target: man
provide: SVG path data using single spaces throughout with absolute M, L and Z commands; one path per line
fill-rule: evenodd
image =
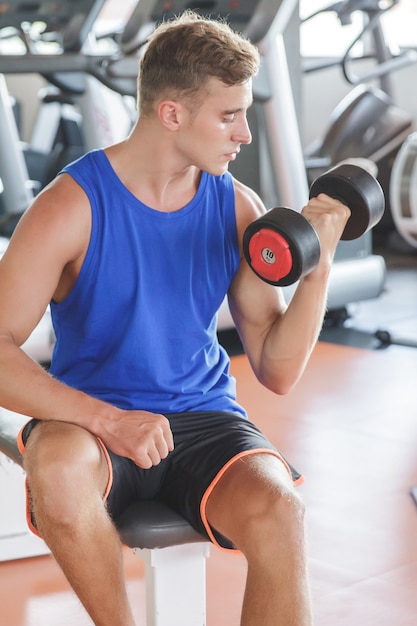
M 317 230 L 322 247 L 318 268 L 301 280 L 288 308 L 280 291 L 257 278 L 242 256 L 241 241 L 246 226 L 266 211 L 257 194 L 230 176 L 228 165 L 251 138 L 245 115 L 252 102 L 251 80 L 259 68 L 257 49 L 223 24 L 188 13 L 156 29 L 142 58 L 138 82 L 139 120 L 126 141 L 91 153 L 67 168 L 37 198 L 20 223 L 0 264 L 0 403 L 7 408 L 33 417 L 22 433 L 31 508 L 30 526 L 43 537 L 96 626 L 133 626 L 123 578 L 120 542 L 112 521 L 133 499 L 160 497 L 222 548 L 242 550 L 249 565 L 241 622 L 245 626 L 305 626 L 312 623 L 304 546 L 303 505 L 293 486 L 300 476 L 249 420 L 236 398 L 227 355 L 216 340 L 216 313 L 227 292 L 232 314 L 254 373 L 265 386 L 281 395 L 291 390 L 303 372 L 322 326 L 329 271 L 336 246 L 349 215 L 349 209 L 324 195 L 310 201 L 302 211 Z M 29 359 L 19 348 L 39 321 L 50 301 L 57 341 L 49 374 Z

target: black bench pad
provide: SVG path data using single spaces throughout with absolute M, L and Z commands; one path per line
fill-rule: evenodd
M 123 543 L 132 548 L 163 548 L 174 545 L 208 541 L 208 539 L 199 534 L 177 513 L 162 503 L 156 500 L 132 503 L 128 508 L 116 521 L 116 525 Z

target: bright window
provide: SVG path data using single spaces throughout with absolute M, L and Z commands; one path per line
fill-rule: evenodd
M 365 23 L 363 13 L 355 10 L 351 15 L 351 24 L 342 25 L 335 11 L 322 13 L 302 24 L 300 36 L 301 42 L 301 52 L 303 56 L 342 56 L 349 46 L 359 34 Z M 401 0 L 383 15 L 382 20 L 385 36 L 394 50 L 398 47 L 412 47 L 417 48 L 417 0 Z M 331 3 L 327 0 L 300 0 L 300 15 L 302 19 L 332 4 L 342 4 L 342 2 Z M 380 8 L 391 6 L 393 0 L 367 0 L 372 4 Z M 351 6 L 364 4 L 363 0 L 356 2 L 350 1 Z M 362 49 L 360 45 L 352 52 L 362 54 Z

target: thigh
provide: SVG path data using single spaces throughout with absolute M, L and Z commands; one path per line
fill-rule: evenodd
M 133 501 L 151 499 L 157 497 L 166 469 L 166 460 L 148 470 L 141 469 L 133 461 L 115 454 L 106 448 L 100 439 L 83 429 L 75 426 L 76 437 L 71 437 L 72 425 L 58 422 L 44 422 L 32 418 L 22 429 L 18 436 L 19 449 L 30 465 L 44 465 L 51 475 L 56 474 L 53 464 L 64 465 L 74 477 L 72 481 L 75 491 L 80 490 L 85 486 L 86 477 L 92 478 L 88 469 L 85 449 L 90 446 L 100 465 L 99 478 L 95 486 L 101 493 L 110 517 L 116 519 Z M 32 512 L 28 521 L 33 531 L 36 527 L 32 507 L 32 495 L 27 487 L 28 509 Z M 79 434 L 82 430 L 86 434 L 84 438 Z M 73 464 L 79 468 L 70 469 Z M 83 445 L 86 438 L 89 443 Z
M 275 513 L 283 497 L 285 502 L 296 502 L 295 485 L 298 481 L 294 481 L 285 461 L 281 456 L 269 453 L 265 449 L 241 456 L 227 467 L 208 494 L 205 507 L 208 523 L 239 546 L 243 546 L 243 540 L 251 526 L 251 521 L 255 522 L 252 526 L 260 531 L 260 521 L 271 519 L 274 529 L 276 521 Z
M 170 465 L 161 490 L 160 498 L 187 519 L 194 528 L 219 546 L 228 549 L 234 548 L 230 541 L 214 529 L 207 516 L 207 504 L 212 493 L 237 461 L 256 454 L 260 454 L 277 458 L 279 465 L 291 483 L 301 480 L 301 476 L 284 458 L 255 425 L 247 419 L 235 414 L 206 412 L 200 413 L 177 414 L 169 416 L 174 437 L 175 449 L 170 455 Z

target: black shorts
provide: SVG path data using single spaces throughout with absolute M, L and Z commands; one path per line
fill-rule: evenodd
M 207 499 L 215 485 L 229 466 L 237 459 L 247 455 L 261 452 L 273 454 L 283 462 L 296 484 L 302 482 L 302 477 L 285 459 L 252 422 L 236 414 L 223 412 L 192 412 L 166 415 L 170 422 L 174 440 L 174 450 L 156 466 L 149 469 L 141 469 L 129 459 L 117 455 L 106 449 L 100 441 L 109 465 L 109 483 L 105 498 L 109 513 L 114 520 L 133 502 L 140 500 L 158 499 L 176 511 L 183 517 L 198 531 L 220 547 L 229 549 L 233 547 L 229 541 L 211 528 L 206 519 L 205 508 Z M 38 421 L 33 419 L 22 429 L 21 440 L 23 448 L 32 429 Z

